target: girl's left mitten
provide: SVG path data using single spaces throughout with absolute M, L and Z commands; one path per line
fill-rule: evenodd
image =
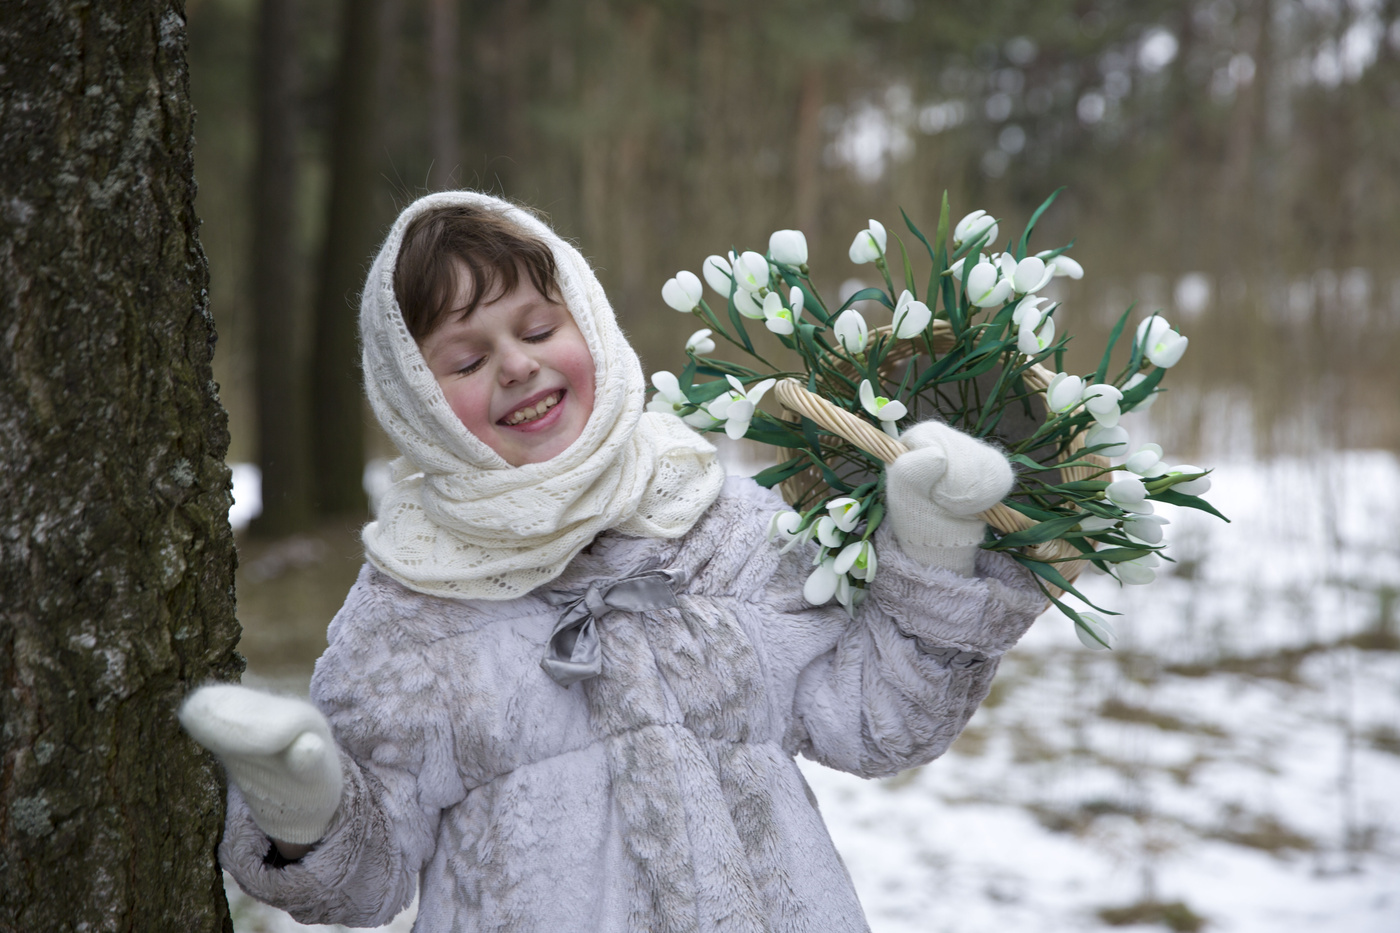
M 302 700 L 271 695 L 234 684 L 202 686 L 185 701 L 178 714 L 181 724 L 194 739 L 217 756 L 241 792 L 258 826 L 272 839 L 288 843 L 311 844 L 323 837 L 340 803 L 343 783 L 339 754 L 327 719 L 311 704 Z

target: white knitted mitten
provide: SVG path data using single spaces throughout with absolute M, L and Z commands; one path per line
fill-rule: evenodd
M 898 543 L 905 554 L 926 565 L 945 568 L 966 576 L 972 576 L 977 549 L 985 534 L 985 524 L 976 515 L 999 502 L 1011 489 L 1015 476 L 1005 456 L 993 447 L 938 421 L 925 421 L 901 433 L 900 439 L 911 449 L 886 468 L 886 515 Z
M 217 756 L 245 799 L 257 825 L 272 839 L 288 843 L 311 844 L 322 838 L 340 803 L 343 781 L 338 751 L 326 719 L 310 702 L 272 695 L 227 683 L 199 688 L 185 702 L 177 715 L 189 735 Z

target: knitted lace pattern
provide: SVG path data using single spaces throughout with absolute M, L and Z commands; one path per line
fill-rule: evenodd
M 712 445 L 674 416 L 643 411 L 645 384 L 639 359 L 621 331 L 601 285 L 580 253 L 529 212 L 487 194 L 459 190 L 428 195 L 406 208 L 395 223 L 372 266 L 361 301 L 360 323 L 366 391 L 377 418 L 401 455 L 392 465 L 392 483 L 362 535 L 367 555 L 372 564 L 413 590 L 442 597 L 504 599 L 517 597 L 555 578 L 599 532 L 611 528 L 635 536 L 674 538 L 684 535 L 717 497 L 725 476 Z M 595 403 L 581 436 L 568 448 L 549 461 L 513 467 L 468 431 L 453 414 L 403 320 L 392 285 L 397 257 L 407 223 L 424 210 L 460 204 L 496 209 L 552 247 L 562 298 L 583 334 L 595 364 Z

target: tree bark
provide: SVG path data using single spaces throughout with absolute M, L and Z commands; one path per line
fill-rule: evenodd
M 430 93 L 430 143 L 433 160 L 429 178 L 429 186 L 438 191 L 454 187 L 459 167 L 458 74 L 459 22 L 458 0 L 428 0 Z
M 231 931 L 214 854 L 223 819 L 222 771 L 180 731 L 173 712 L 181 699 L 199 681 L 235 678 L 241 667 L 233 609 L 234 549 L 228 519 L 227 424 L 212 381 L 213 322 L 206 303 L 207 267 L 197 238 L 184 10 L 171 0 L 33 0 L 7 4 L 0 39 L 0 217 L 0 335 L 0 637 L 0 931 Z
M 367 508 L 362 483 L 364 463 L 364 425 L 357 338 L 357 305 L 377 231 L 375 155 L 380 121 L 379 68 L 386 38 L 379 34 L 386 0 L 347 0 L 343 5 L 326 224 L 315 312 L 315 331 L 312 368 L 312 427 L 313 499 L 323 516 L 361 515 Z
M 310 518 L 305 371 L 301 352 L 301 316 L 298 289 L 297 210 L 298 178 L 297 160 L 299 76 L 296 46 L 296 21 L 299 5 L 295 0 L 261 0 L 255 83 L 258 129 L 257 154 L 250 195 L 253 209 L 252 278 L 255 338 L 255 374 L 258 464 L 261 472 L 262 512 L 250 529 L 257 535 L 269 537 L 285 536 L 306 529 Z

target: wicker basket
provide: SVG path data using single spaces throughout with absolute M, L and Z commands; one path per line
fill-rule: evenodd
M 860 416 L 840 408 L 806 389 L 799 381 L 789 378 L 778 382 L 774 390 L 777 399 L 790 414 L 791 419 L 808 418 L 824 430 L 840 437 L 888 464 L 909 449 Z M 1004 534 L 1028 529 L 1036 524 L 1034 520 L 1000 503 L 980 515 L 994 529 Z M 1023 549 L 1028 556 L 1044 561 L 1058 561 L 1080 554 L 1078 550 L 1063 540 L 1055 539 Z M 888 369 L 902 363 L 924 348 L 923 341 L 901 339 L 892 348 L 881 366 Z M 794 502 L 799 490 L 810 486 L 819 477 L 814 469 L 798 474 L 781 484 L 783 493 L 788 502 Z M 946 353 L 955 341 L 948 321 L 934 320 L 932 351 L 936 354 Z M 1054 374 L 1037 363 L 1024 376 L 1027 387 L 1043 396 Z M 1091 478 L 1095 471 L 1090 466 L 1071 466 L 1061 471 L 1068 482 Z M 1071 583 L 1087 563 L 1081 559 L 1057 564 L 1057 569 Z M 1084 443 L 1080 434 L 1068 446 L 1067 453 L 1071 460 Z M 1107 461 L 1095 455 L 1087 455 L 1084 459 L 1107 466 Z M 878 333 L 889 335 L 891 326 L 879 328 Z M 853 368 L 847 375 L 855 376 Z

